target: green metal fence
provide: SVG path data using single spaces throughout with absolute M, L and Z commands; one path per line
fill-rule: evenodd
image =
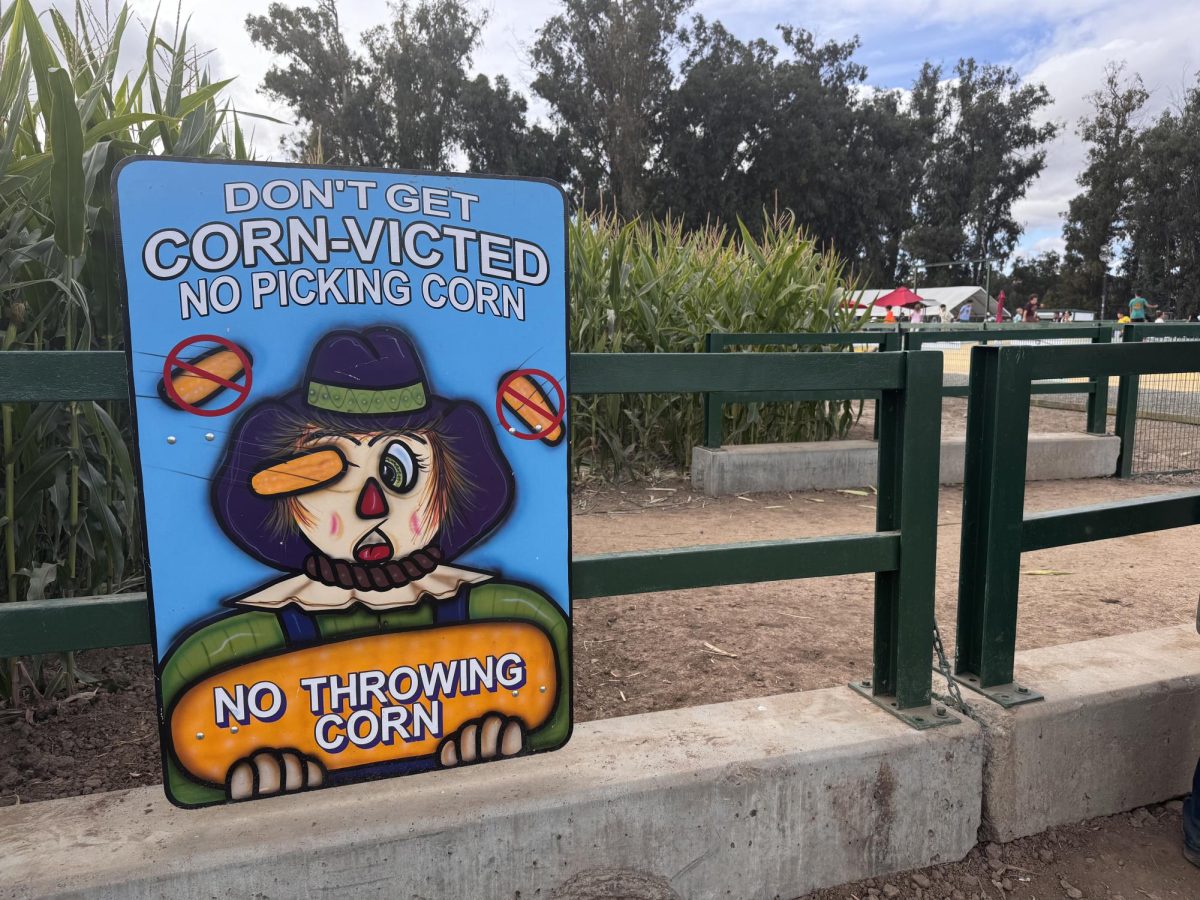
M 975 344 L 1006 343 L 1039 346 L 1061 346 L 1111 343 L 1113 335 L 1112 326 L 1099 323 L 1048 325 L 1003 323 L 930 324 L 898 325 L 854 332 L 797 334 L 783 333 L 711 333 L 706 336 L 706 352 L 719 353 L 734 347 L 798 347 L 802 348 L 867 347 L 882 351 L 904 350 L 941 352 L 944 360 L 953 359 L 959 351 L 967 351 Z M 821 391 L 778 390 L 753 393 L 741 392 L 707 393 L 704 400 L 704 447 L 718 450 L 723 444 L 724 407 L 734 403 L 869 399 L 848 397 L 844 391 L 827 386 Z M 1105 433 L 1109 388 L 1107 379 L 1089 378 L 1077 381 L 1057 380 L 1035 383 L 1032 388 L 1035 394 L 1086 394 L 1087 430 L 1092 433 Z M 965 372 L 960 383 L 942 383 L 940 394 L 945 397 L 967 397 L 969 389 Z
M 864 346 L 880 351 L 896 351 L 902 349 L 902 336 L 898 331 L 840 333 L 710 333 L 706 335 L 705 353 L 720 353 L 731 347 L 796 347 L 819 351 L 829 348 L 849 348 Z M 840 389 L 832 389 L 828 384 L 814 390 L 789 388 L 785 390 L 778 385 L 767 391 L 706 392 L 704 396 L 703 418 L 704 446 L 716 450 L 722 446 L 724 431 L 724 413 L 726 405 L 737 403 L 807 401 L 866 399 L 879 400 L 879 391 L 873 391 L 861 397 L 850 396 Z M 877 406 L 875 438 L 879 435 Z
M 939 354 L 897 353 L 726 354 L 572 354 L 570 377 L 575 394 L 670 393 L 756 394 L 771 391 L 817 392 L 837 384 L 840 397 L 879 397 L 880 440 L 876 531 L 867 534 L 575 557 L 572 562 L 574 599 L 856 573 L 876 573 L 872 675 L 851 687 L 919 729 L 955 721 L 953 716 L 930 705 L 933 640 L 941 364 Z M 150 639 L 145 595 L 132 594 L 0 604 L 0 657 L 141 644 Z M 126 364 L 121 353 L 0 352 L 0 403 L 127 399 Z
M 958 603 L 956 679 L 1006 707 L 1040 698 L 1037 691 L 1013 681 L 1021 553 L 1025 552 L 1200 523 L 1200 492 L 1023 515 L 1030 400 L 1036 380 L 1076 377 L 1133 379 L 1137 376 L 1200 371 L 1200 342 L 1168 344 L 1135 343 L 1066 347 L 977 347 L 972 350 L 968 412 Z M 1118 399 L 1118 418 L 1129 409 L 1128 389 Z
M 1116 425 L 1122 448 L 1117 474 L 1122 477 L 1149 474 L 1179 474 L 1200 471 L 1200 372 L 1181 372 L 1155 376 L 1144 380 L 1138 375 L 1126 375 L 1119 380 Z M 1130 343 L 1160 344 L 1200 340 L 1200 323 L 1173 322 L 1169 323 L 1135 323 L 1124 326 L 1122 341 Z

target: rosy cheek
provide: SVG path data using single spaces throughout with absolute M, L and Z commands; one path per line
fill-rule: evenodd
M 417 512 L 413 512 L 409 521 L 410 529 L 414 537 L 419 537 L 422 532 L 422 524 Z
M 337 513 L 331 515 L 330 524 L 330 535 L 335 536 L 340 535 L 342 528 L 342 521 L 340 517 Z

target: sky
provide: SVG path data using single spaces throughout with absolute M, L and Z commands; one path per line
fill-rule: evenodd
M 837 0 L 696 0 L 694 12 L 721 21 L 740 38 L 774 37 L 776 24 L 789 24 L 811 30 L 819 39 L 844 41 L 858 35 L 862 45 L 856 59 L 868 67 L 868 83 L 883 88 L 907 88 L 926 59 L 943 64 L 947 72 L 961 56 L 1013 66 L 1024 79 L 1043 82 L 1055 99 L 1045 116 L 1063 126 L 1049 149 L 1046 169 L 1014 211 L 1025 230 L 1017 251 L 1025 255 L 1062 248 L 1062 217 L 1078 188 L 1074 180 L 1084 164 L 1086 149 L 1076 132 L 1078 120 L 1090 111 L 1086 95 L 1100 86 L 1106 63 L 1123 60 L 1142 77 L 1151 94 L 1147 119 L 1178 103 L 1200 69 L 1200 21 L 1195 0 L 1025 0 Z M 289 113 L 258 92 L 263 76 L 271 64 L 271 55 L 249 42 L 244 26 L 245 16 L 265 12 L 270 0 L 179 0 L 192 35 L 201 47 L 212 48 L 212 70 L 224 77 L 237 76 L 230 93 L 238 109 L 270 114 L 290 121 Z M 475 8 L 489 15 L 474 62 L 475 71 L 491 75 L 503 74 L 528 97 L 531 78 L 527 50 L 539 26 L 559 8 L 558 0 L 475 0 Z M 383 19 L 387 5 L 381 0 L 340 0 L 342 26 L 351 40 Z M 259 122 L 255 138 L 256 152 L 263 157 L 281 157 L 278 141 L 285 127 Z M 130 0 L 135 11 L 148 23 L 159 0 Z M 37 7 L 66 6 L 68 0 L 39 0 Z M 532 113 L 545 116 L 546 108 L 530 96 Z M 90 0 L 101 10 L 106 0 Z

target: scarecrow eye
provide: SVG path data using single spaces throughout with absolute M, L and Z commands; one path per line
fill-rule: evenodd
M 387 445 L 381 458 L 379 472 L 381 480 L 386 487 L 397 493 L 406 493 L 412 490 L 417 480 L 418 465 L 412 450 L 404 443 L 397 440 Z

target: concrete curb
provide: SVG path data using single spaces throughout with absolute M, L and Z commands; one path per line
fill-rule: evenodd
M 692 457 L 692 480 L 694 488 L 711 497 L 743 493 L 854 488 L 877 482 L 877 446 L 874 441 L 855 440 L 849 441 L 790 443 L 732 446 L 716 450 L 694 446 Z M 1118 437 L 1071 433 L 1030 434 L 1027 462 L 1027 481 L 1113 476 L 1121 444 Z M 942 441 L 939 472 L 941 484 L 958 484 L 964 481 L 965 437 L 949 437 Z
M 1060 825 L 1125 811 L 1189 793 L 1200 746 L 1200 638 L 1192 625 L 1167 628 L 1020 652 L 1015 657 L 1017 680 L 1045 693 L 1045 700 L 1005 710 L 964 691 L 985 731 L 984 835 L 1004 842 Z
M 646 898 L 795 897 L 817 888 L 963 857 L 976 842 L 981 796 L 982 735 L 973 721 L 919 733 L 843 688 L 646 714 L 580 725 L 567 749 L 542 757 L 215 809 L 182 812 L 168 805 L 158 787 L 0 809 L 0 894 L 6 897 L 177 898 L 324 896 L 453 898 L 468 897 L 599 897 L 598 890 Z

